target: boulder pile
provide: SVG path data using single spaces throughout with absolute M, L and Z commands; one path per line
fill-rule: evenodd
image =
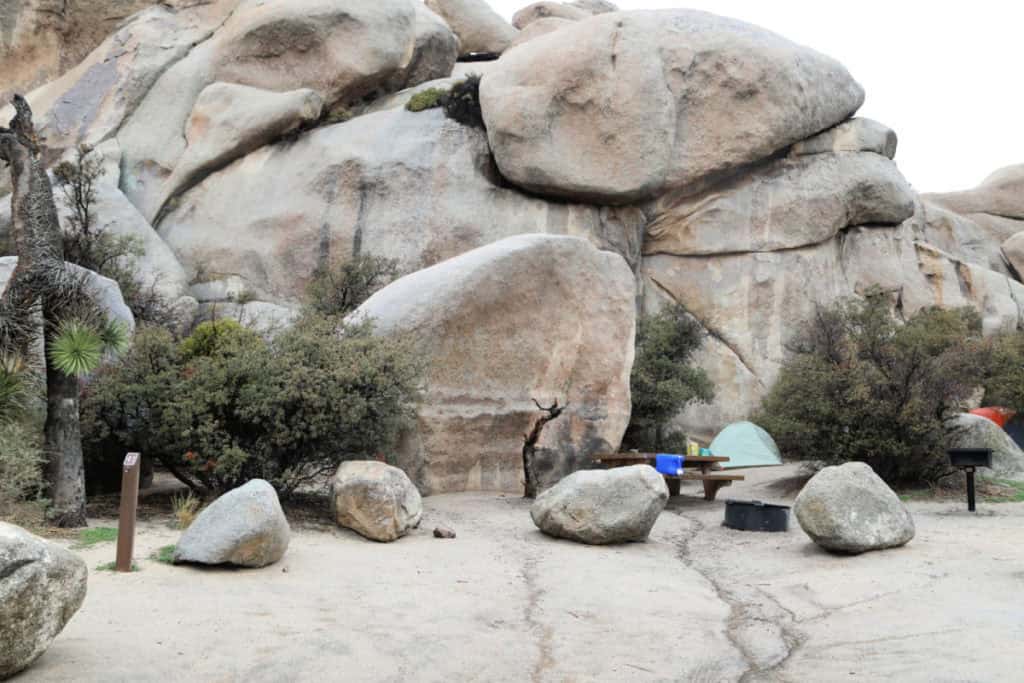
M 388 329 L 422 335 L 434 364 L 419 417 L 397 457 L 424 493 L 470 489 L 519 489 L 518 439 L 530 427 L 532 399 L 569 401 L 566 421 L 552 424 L 546 485 L 586 463 L 595 452 L 617 448 L 628 417 L 628 377 L 635 315 L 679 303 L 693 315 L 709 336 L 697 359 L 717 389 L 713 403 L 686 408 L 673 426 L 701 439 L 750 414 L 775 379 L 794 331 L 820 306 L 879 285 L 905 316 L 932 305 L 976 307 L 987 334 L 1023 325 L 1024 165 L 999 170 L 971 191 L 920 195 L 896 166 L 897 135 L 882 123 L 855 116 L 866 95 L 851 73 L 833 58 L 743 21 L 692 10 L 620 11 L 605 0 L 530 3 L 508 23 L 482 0 L 322 0 L 125 3 L 135 14 L 115 26 L 69 15 L 42 17 L 37 0 L 19 2 L 0 44 L 6 82 L 28 87 L 49 165 L 83 142 L 103 155 L 108 169 L 98 188 L 97 219 L 120 233 L 137 235 L 147 246 L 142 268 L 186 317 L 222 314 L 290 321 L 315 270 L 368 253 L 397 260 L 405 277 L 365 306 Z M 461 125 L 436 108 L 414 113 L 402 107 L 417 88 L 446 88 L 472 72 L 481 75 L 478 107 L 487 130 Z M 59 27 L 31 59 L 24 46 L 54 21 L 90 27 L 86 35 Z M 430 292 L 417 298 L 439 322 L 395 302 L 419 287 Z M 0 209 L 0 257 L 14 253 L 7 235 L 10 218 Z M 497 59 L 456 62 L 460 56 L 483 51 Z M 11 189 L 0 182 L 0 207 Z

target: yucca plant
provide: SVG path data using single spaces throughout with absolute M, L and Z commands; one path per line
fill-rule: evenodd
M 57 369 L 66 375 L 78 377 L 88 374 L 97 368 L 102 360 L 104 348 L 101 336 L 95 329 L 78 321 L 71 320 L 62 323 L 48 348 L 50 361 Z

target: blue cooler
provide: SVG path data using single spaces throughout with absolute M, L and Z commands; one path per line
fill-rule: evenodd
M 681 475 L 684 467 L 685 456 L 672 454 L 656 454 L 655 461 L 655 469 L 662 474 L 672 476 L 677 476 Z

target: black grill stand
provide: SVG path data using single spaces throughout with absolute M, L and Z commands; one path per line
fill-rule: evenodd
M 947 450 L 951 464 L 965 472 L 967 485 L 968 510 L 972 512 L 976 511 L 975 500 L 975 472 L 978 467 L 992 467 L 992 450 L 984 448 L 958 448 Z
M 972 512 L 976 511 L 975 500 L 975 472 L 976 468 L 972 466 L 973 467 L 965 467 L 964 471 L 966 474 L 967 491 L 968 505 L 968 511 Z

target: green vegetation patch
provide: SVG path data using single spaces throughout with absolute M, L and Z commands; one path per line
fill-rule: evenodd
M 997 492 L 993 492 L 982 497 L 984 501 L 992 503 L 1003 503 L 1024 502 L 1024 482 L 1005 479 L 996 479 L 992 481 L 999 486 L 1001 490 Z
M 164 564 L 173 564 L 173 555 L 177 545 L 172 544 L 161 547 L 151 555 L 151 559 Z
M 430 87 L 414 94 L 406 104 L 406 109 L 412 112 L 420 112 L 428 109 L 440 107 L 442 104 L 442 99 L 448 92 L 447 90 L 434 87 Z
M 74 548 L 80 549 L 90 547 L 100 543 L 117 541 L 118 529 L 109 527 L 93 527 L 84 529 L 80 532 L 78 541 Z

